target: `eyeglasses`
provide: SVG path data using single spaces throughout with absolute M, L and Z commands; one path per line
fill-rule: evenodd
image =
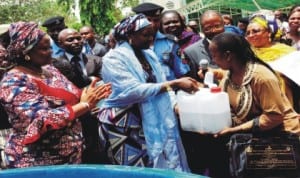
M 253 30 L 246 31 L 246 36 L 250 36 L 251 34 L 255 35 L 261 33 L 265 31 L 264 29 L 251 29 Z
M 203 29 L 204 32 L 210 32 L 214 30 L 220 30 L 224 28 L 224 25 L 222 24 L 215 24 L 217 25 L 209 26 L 204 26 Z

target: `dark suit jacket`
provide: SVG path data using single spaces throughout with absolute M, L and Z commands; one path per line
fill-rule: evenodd
M 82 54 L 85 67 L 87 72 L 87 76 L 79 74 L 76 74 L 72 68 L 72 66 L 68 59 L 66 55 L 64 55 L 56 59 L 53 59 L 53 65 L 64 75 L 79 88 L 82 88 L 90 84 L 91 81 L 89 77 L 93 76 L 101 78 L 100 74 L 102 65 L 102 58 L 97 56 Z
M 199 63 L 201 59 L 207 59 L 209 62 L 209 67 L 214 68 L 218 68 L 218 66 L 214 63 L 213 62 L 209 53 L 208 47 L 209 45 L 207 38 L 204 38 L 189 46 L 184 50 L 184 54 L 189 63 L 191 69 L 191 73 L 190 74 L 192 78 L 194 78 L 199 81 L 203 81 L 198 77 L 197 73 L 199 69 Z

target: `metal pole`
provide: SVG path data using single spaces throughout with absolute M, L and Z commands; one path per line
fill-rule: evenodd
M 262 9 L 256 1 L 257 0 L 252 0 L 252 1 L 256 7 L 260 10 Z

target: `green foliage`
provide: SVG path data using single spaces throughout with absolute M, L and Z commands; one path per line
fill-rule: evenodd
M 48 18 L 54 16 L 60 15 L 65 17 L 65 21 L 68 27 L 74 28 L 78 30 L 82 25 L 91 25 L 100 36 L 107 34 L 114 25 L 123 18 L 120 9 L 115 8 L 115 0 L 80 0 L 80 4 L 81 16 L 82 23 L 78 23 L 75 18 L 71 15 L 69 11 L 72 4 L 74 4 L 74 0 L 55 0 L 57 1 L 49 0 L 20 0 L 17 5 L 13 0 L 1 0 L 1 4 L 2 3 L 6 4 L 0 6 L 0 23 L 10 23 L 20 21 L 34 21 L 40 23 L 40 24 Z M 133 2 L 138 0 L 129 0 Z
M 186 0 L 186 4 L 187 4 L 194 1 L 195 0 Z
M 111 28 L 116 24 L 119 19 L 117 19 L 121 16 L 116 14 L 120 14 L 114 8 L 114 1 L 112 0 L 80 0 L 80 4 L 81 16 L 82 24 L 87 24 L 91 25 L 100 36 L 104 36 L 103 35 L 108 33 Z
M 53 16 L 58 15 L 66 16 L 66 11 L 63 10 L 64 6 L 58 5 L 55 2 L 48 0 L 39 1 L 35 0 L 25 0 L 27 1 L 22 1 L 23 3 L 16 4 L 11 2 L 7 2 L 6 5 L 1 5 L 0 8 L 0 22 L 3 23 L 10 23 L 20 21 L 34 21 L 39 23 L 43 22 L 46 18 Z
M 70 28 L 76 29 L 78 32 L 82 26 L 82 24 L 77 22 L 73 22 L 66 25 Z
M 134 7 L 138 5 L 139 1 L 140 0 L 123 0 L 119 3 L 121 3 L 121 6 L 122 8 L 127 7 Z
M 115 3 L 115 0 L 81 0 L 79 1 L 80 5 L 80 14 L 81 20 L 82 25 L 91 25 L 94 29 L 97 34 L 101 36 L 102 36 L 108 33 L 111 28 L 120 20 L 122 19 L 121 11 L 118 9 L 114 7 Z M 58 3 L 69 7 L 74 4 L 74 0 L 57 0 Z M 75 23 L 71 25 L 73 28 L 78 29 L 78 24 Z
M 62 5 L 64 10 L 67 11 L 68 11 L 71 5 L 72 3 L 73 5 L 74 0 L 56 0 L 57 4 Z

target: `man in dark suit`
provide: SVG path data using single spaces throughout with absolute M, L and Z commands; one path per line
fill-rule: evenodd
M 71 81 L 80 88 L 82 88 L 90 84 L 92 76 L 96 77 L 101 78 L 100 74 L 100 70 L 102 65 L 102 58 L 95 56 L 82 53 L 83 39 L 79 32 L 73 29 L 68 28 L 63 30 L 59 34 L 59 38 L 58 38 L 60 46 L 65 50 L 64 54 L 53 62 L 56 67 Z
M 60 47 L 64 49 L 64 54 L 60 57 L 56 59 L 53 59 L 53 65 L 59 70 L 72 82 L 78 87 L 81 88 L 85 87 L 89 85 L 93 77 L 101 78 L 100 73 L 101 68 L 102 64 L 102 58 L 97 56 L 87 55 L 82 52 L 83 43 L 83 39 L 78 31 L 69 28 L 62 30 L 59 34 L 58 39 Z M 97 118 L 96 120 L 90 113 L 80 117 L 82 125 L 83 131 L 83 135 L 85 139 L 85 144 L 86 148 L 83 153 L 82 162 L 85 163 L 92 163 L 94 164 L 105 163 L 105 156 L 101 150 L 98 132 Z
M 98 56 L 102 57 L 106 54 L 107 50 L 105 46 L 99 43 L 96 39 L 95 34 L 96 36 L 94 29 L 90 26 L 84 26 L 80 28 L 80 33 L 85 40 L 89 45 L 91 48 L 91 50 L 92 54 Z
M 203 33 L 205 37 L 197 42 L 187 47 L 184 51 L 185 57 L 188 59 L 191 70 L 191 76 L 199 81 L 203 81 L 198 77 L 197 73 L 199 69 L 199 64 L 200 60 L 205 59 L 209 60 L 209 67 L 216 68 L 217 68 L 217 65 L 213 63 L 208 48 L 210 40 L 216 35 L 224 32 L 225 30 L 224 23 L 221 14 L 216 11 L 210 10 L 204 12 L 201 16 L 200 21 L 201 28 Z

